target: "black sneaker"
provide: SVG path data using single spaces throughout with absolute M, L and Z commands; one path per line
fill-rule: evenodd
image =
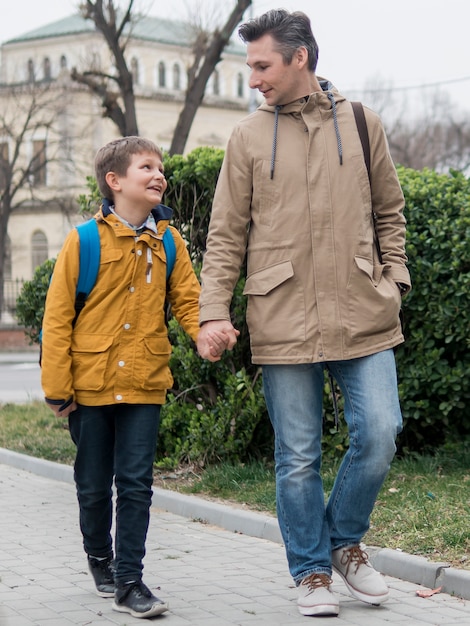
M 114 577 L 115 569 L 112 557 L 101 559 L 94 557 L 88 555 L 88 566 L 94 580 L 97 594 L 101 597 L 109 598 L 114 596 L 115 588 Z
M 112 607 L 116 611 L 128 613 L 137 618 L 143 618 L 152 617 L 163 613 L 169 609 L 168 604 L 156 597 L 151 592 L 141 580 L 116 585 L 114 600 Z

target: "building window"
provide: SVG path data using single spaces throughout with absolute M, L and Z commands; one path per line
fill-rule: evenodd
M 49 57 L 45 57 L 43 61 L 43 76 L 45 81 L 51 81 L 52 76 L 51 75 L 51 65 Z
M 181 90 L 181 72 L 180 67 L 176 62 L 173 66 L 173 89 L 176 90 Z
M 60 58 L 60 68 L 62 69 L 66 69 L 68 64 L 67 61 L 67 59 L 65 55 L 62 55 Z
M 218 71 L 219 70 L 214 70 L 212 79 L 213 95 L 218 96 L 220 95 L 220 75 Z
M 139 63 L 136 57 L 131 58 L 131 63 L 130 65 L 131 69 L 131 73 L 133 81 L 134 84 L 138 85 L 139 83 Z
M 31 83 L 35 81 L 35 74 L 34 61 L 30 58 L 27 63 L 27 81 Z
M 4 142 L 0 142 L 0 190 L 4 190 L 9 182 L 9 147 L 7 141 L 2 141 Z
M 244 97 L 244 78 L 243 76 L 240 72 L 237 76 L 237 95 L 240 99 Z
M 91 56 L 90 65 L 90 69 L 93 71 L 100 71 L 101 67 L 101 58 L 98 52 L 92 52 Z
M 163 88 L 166 86 L 166 70 L 164 62 L 160 62 L 158 66 L 158 87 Z
M 31 172 L 32 184 L 34 187 L 46 185 L 46 140 L 35 140 L 33 143 L 33 156 L 31 162 Z
M 34 274 L 35 269 L 43 263 L 48 259 L 48 243 L 46 235 L 41 230 L 37 230 L 32 234 L 31 243 L 31 247 L 32 273 Z

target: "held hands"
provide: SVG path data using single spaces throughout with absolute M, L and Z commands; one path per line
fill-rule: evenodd
M 204 323 L 199 332 L 197 343 L 198 352 L 201 357 L 210 361 L 215 362 L 219 361 L 224 350 L 232 350 L 236 343 L 239 333 L 228 320 L 214 320 Z

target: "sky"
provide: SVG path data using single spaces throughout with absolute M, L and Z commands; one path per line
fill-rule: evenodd
M 257 15 L 273 8 L 285 8 L 289 10 L 302 10 L 309 15 L 320 50 L 317 74 L 330 79 L 344 95 L 352 99 L 361 97 L 366 87 L 374 89 L 390 89 L 396 94 L 411 98 L 409 104 L 428 102 L 438 92 L 450 98 L 453 106 L 464 111 L 470 111 L 470 49 L 468 31 L 470 20 L 470 0 L 365 0 L 254 0 L 252 9 L 247 10 L 246 17 Z M 0 43 L 75 12 L 79 0 L 1 0 L 3 10 L 0 22 Z M 195 6 L 202 15 L 213 15 L 221 4 L 229 8 L 235 0 L 140 0 L 136 0 L 134 6 L 156 17 L 184 18 Z

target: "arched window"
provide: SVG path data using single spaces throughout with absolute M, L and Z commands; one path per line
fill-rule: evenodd
M 51 74 L 51 65 L 49 57 L 45 57 L 43 61 L 43 77 L 45 81 L 50 81 L 52 77 Z
M 91 69 L 97 71 L 99 71 L 101 67 L 101 58 L 98 52 L 93 52 L 91 56 Z
M 166 86 L 166 70 L 165 65 L 163 61 L 161 61 L 158 65 L 158 87 L 163 88 Z
M 32 185 L 35 187 L 46 185 L 47 175 L 46 140 L 35 140 L 32 142 L 33 156 L 30 163 L 31 179 Z
M 244 78 L 243 76 L 240 72 L 237 76 L 237 95 L 240 99 L 244 97 Z
M 181 90 L 181 72 L 180 67 L 176 62 L 173 66 L 173 89 L 176 90 Z
M 37 230 L 32 234 L 31 243 L 31 250 L 32 272 L 34 274 L 35 269 L 43 263 L 48 259 L 48 243 L 46 235 L 41 230 Z
M 213 94 L 217 96 L 220 95 L 220 76 L 218 70 L 214 70 L 213 75 L 213 79 L 212 83 L 213 87 Z
M 62 69 L 66 69 L 68 64 L 67 61 L 67 59 L 65 55 L 62 55 L 60 58 L 60 68 Z
M 132 57 L 130 67 L 131 68 L 131 72 L 134 84 L 138 85 L 139 83 L 139 63 L 137 58 L 136 57 Z
M 35 81 L 35 74 L 34 61 L 30 58 L 27 63 L 27 81 L 31 83 Z

